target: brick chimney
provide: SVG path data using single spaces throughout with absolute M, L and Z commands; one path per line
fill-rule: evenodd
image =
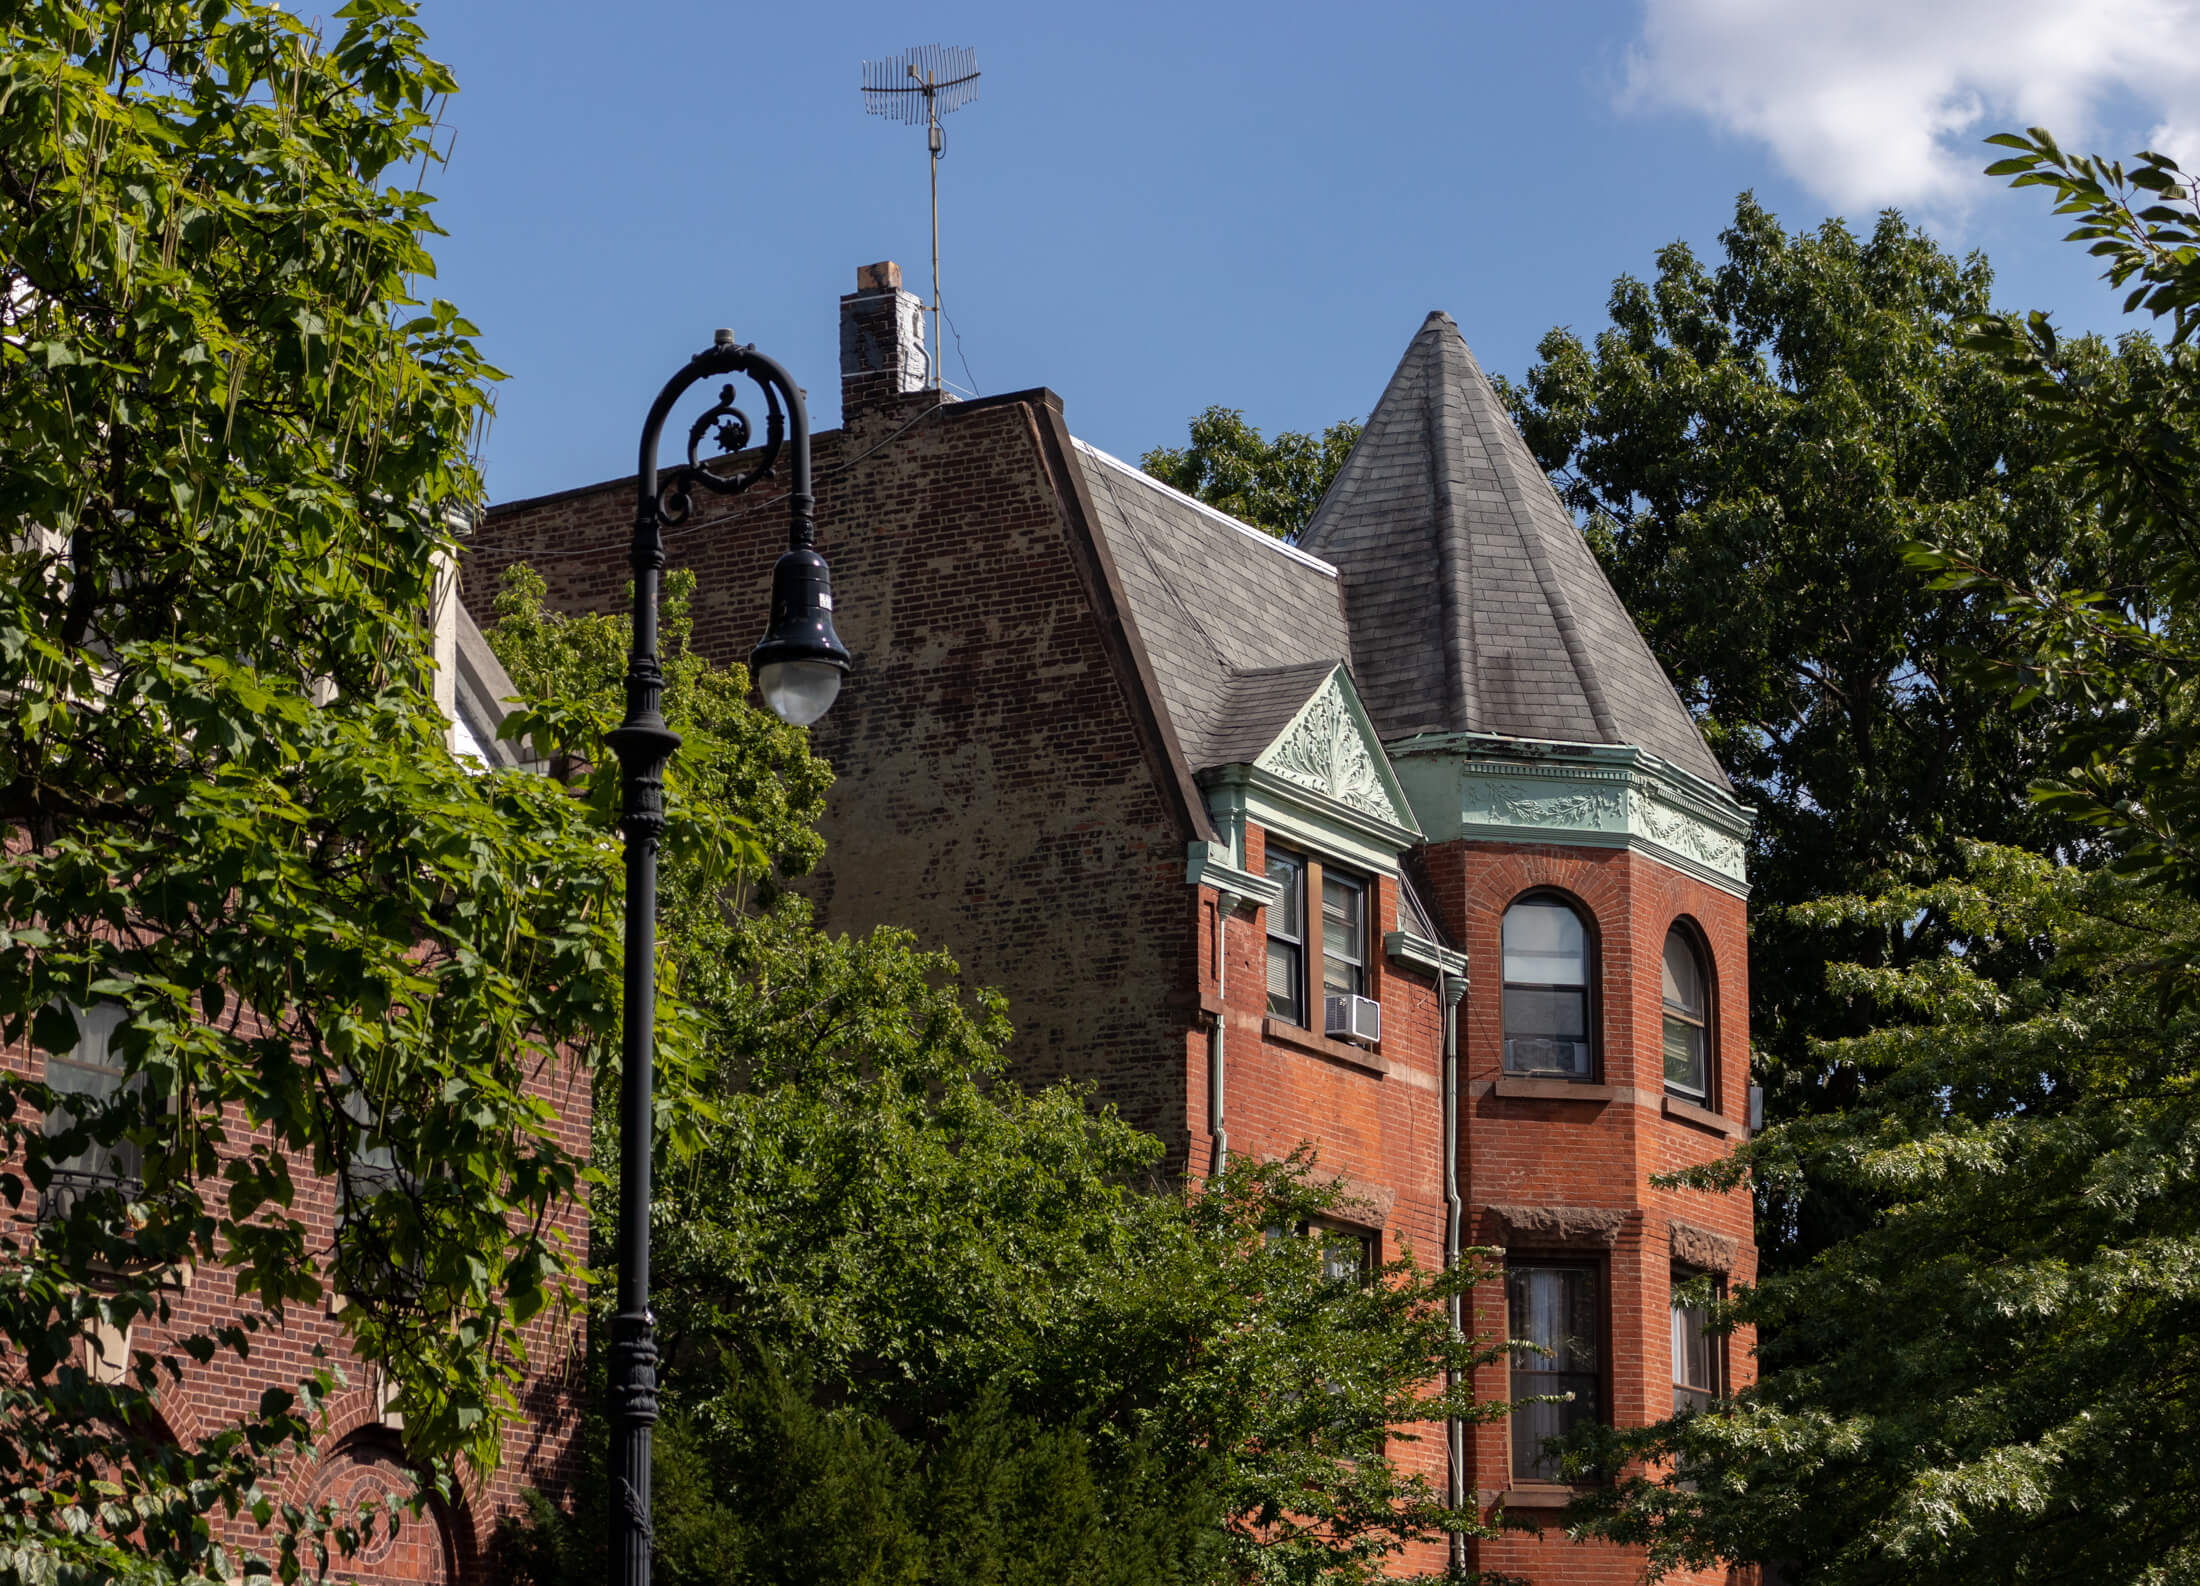
M 890 260 L 859 267 L 856 293 L 841 297 L 840 346 L 843 420 L 897 396 L 926 389 L 930 373 L 921 300 L 902 289 L 900 266 Z

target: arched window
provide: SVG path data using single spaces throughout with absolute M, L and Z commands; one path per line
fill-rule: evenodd
M 1590 948 L 1587 927 L 1575 909 L 1557 897 L 1531 896 L 1512 905 L 1503 920 L 1503 973 L 1504 1071 L 1587 1081 L 1595 1077 L 1589 1028 Z
M 1710 1095 L 1708 1009 L 1705 972 L 1697 947 L 1686 929 L 1676 926 L 1668 932 L 1663 952 L 1663 1052 L 1666 1089 L 1684 1098 L 1707 1104 Z

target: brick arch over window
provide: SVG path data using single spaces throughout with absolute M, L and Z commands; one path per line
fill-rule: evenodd
M 1718 965 L 1707 932 L 1693 916 L 1685 913 L 1675 916 L 1660 940 L 1661 1034 L 1662 1058 L 1666 1089 L 1673 1094 L 1716 1110 L 1719 1093 L 1718 1052 Z
M 1536 885 L 1514 895 L 1499 913 L 1501 1060 L 1505 1073 L 1585 1081 L 1596 1080 L 1600 1067 L 1600 945 L 1596 914 L 1577 894 L 1551 885 Z
M 382 1427 L 365 1427 L 342 1438 L 322 1455 L 306 1489 L 307 1505 L 334 1504 L 342 1515 L 364 1502 L 375 1502 L 385 1516 L 394 1510 L 401 1522 L 393 1536 L 386 1520 L 378 1521 L 371 1542 L 350 1559 L 332 1560 L 332 1575 L 365 1586 L 456 1586 L 464 1579 L 461 1548 L 451 1515 L 435 1501 L 417 1517 L 404 1508 L 414 1489 L 414 1472 L 404 1460 L 396 1437 Z

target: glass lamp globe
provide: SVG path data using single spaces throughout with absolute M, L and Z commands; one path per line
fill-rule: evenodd
M 758 671 L 758 685 L 768 709 L 789 725 L 806 726 L 821 718 L 837 698 L 843 675 L 843 669 L 828 662 L 813 660 L 789 660 L 766 663 Z

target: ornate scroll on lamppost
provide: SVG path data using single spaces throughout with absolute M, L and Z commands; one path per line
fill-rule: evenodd
M 808 419 L 801 391 L 779 364 L 720 329 L 711 348 L 696 355 L 667 382 L 649 410 L 640 442 L 636 517 L 630 553 L 635 595 L 626 715 L 606 739 L 621 763 L 626 874 L 618 1304 L 609 1352 L 612 1504 L 612 1579 L 616 1586 L 648 1586 L 651 1574 L 651 1449 L 657 1408 L 654 1321 L 649 1306 L 657 857 L 664 829 L 663 770 L 680 741 L 660 713 L 663 678 L 658 652 L 659 584 L 665 560 L 662 529 L 690 517 L 696 490 L 735 495 L 772 476 L 783 450 L 789 455 L 789 546 L 775 566 L 769 630 L 751 657 L 759 688 L 773 712 L 799 726 L 819 718 L 836 696 L 850 659 L 834 630 L 828 566 L 815 550 Z M 697 382 L 723 375 L 748 377 L 763 394 L 767 425 L 759 459 L 743 473 L 720 476 L 697 459 L 707 434 L 728 454 L 746 449 L 753 433 L 730 382 L 690 429 L 685 462 L 659 483 L 658 452 L 662 428 L 677 400 Z

